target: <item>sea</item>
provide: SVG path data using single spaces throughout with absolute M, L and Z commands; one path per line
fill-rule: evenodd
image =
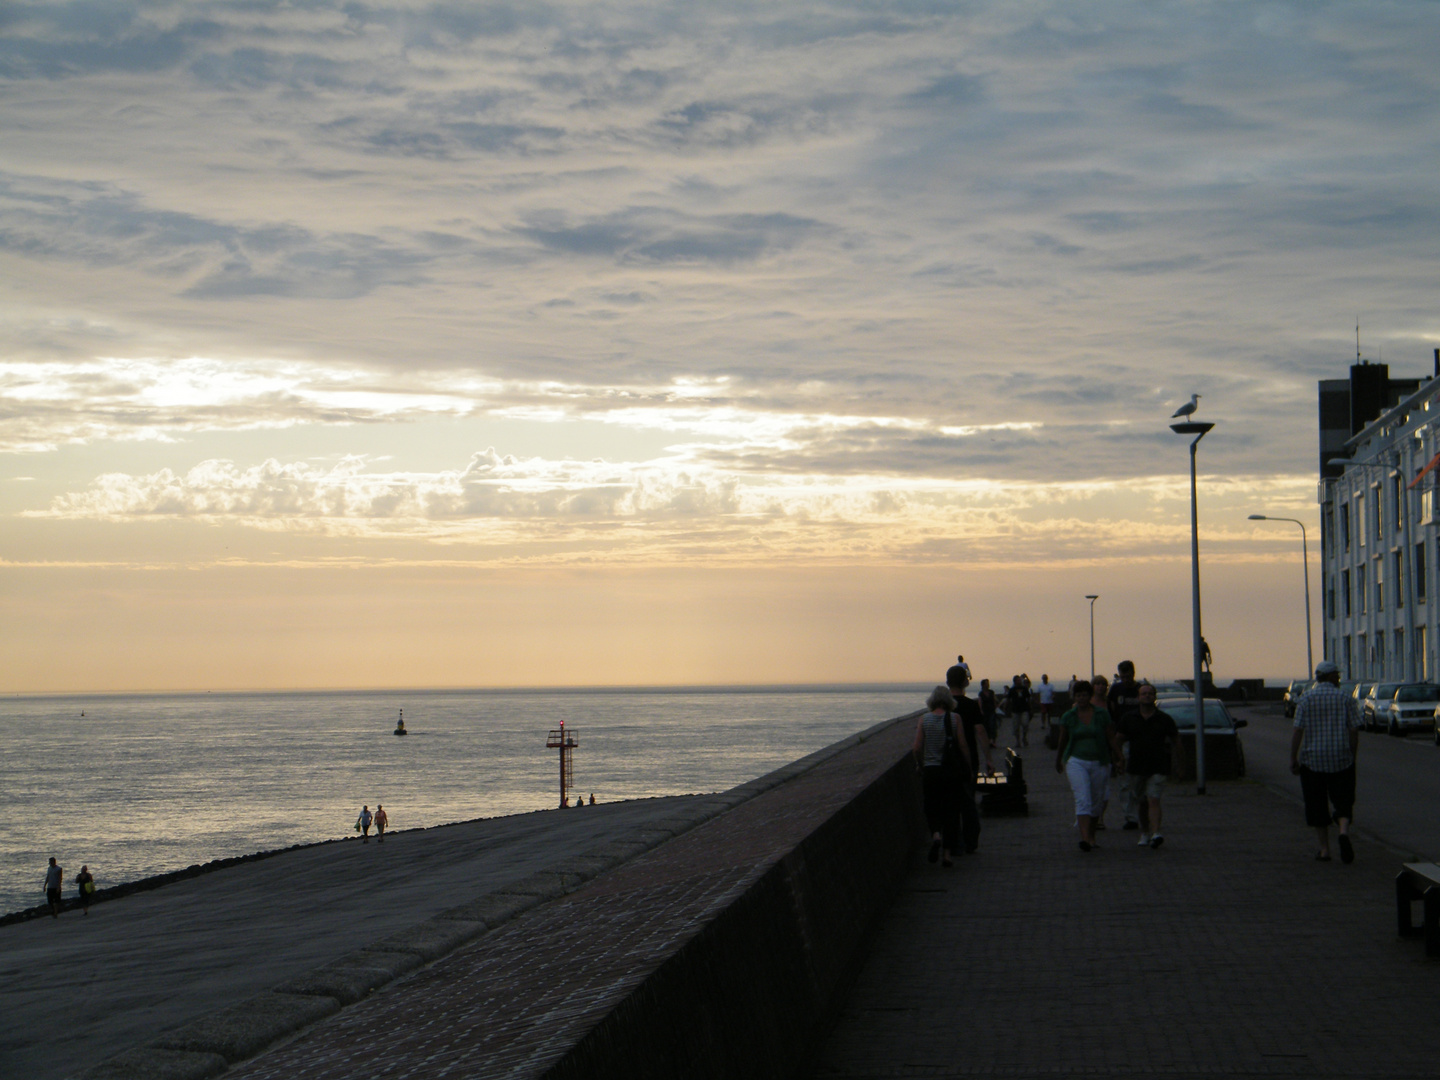
M 822 686 L 212 693 L 9 697 L 0 702 L 0 914 L 42 904 L 44 870 L 52 854 L 66 870 L 66 898 L 75 872 L 88 864 L 98 889 L 220 858 L 349 836 L 362 805 L 384 804 L 392 831 L 549 809 L 559 806 L 559 751 L 546 749 L 548 732 L 563 725 L 574 738 L 574 789 L 601 802 L 726 790 L 878 722 L 921 709 L 928 684 Z M 402 710 L 408 735 L 392 734 Z

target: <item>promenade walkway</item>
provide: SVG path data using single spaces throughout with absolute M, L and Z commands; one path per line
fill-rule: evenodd
M 890 911 L 812 1073 L 814 1080 L 970 1077 L 1434 1077 L 1440 1069 L 1440 1027 L 1433 1018 L 1440 967 L 1425 961 L 1420 943 L 1396 940 L 1392 885 L 1402 857 L 1373 840 L 1359 840 L 1355 865 L 1313 862 L 1314 844 L 1297 804 L 1249 780 L 1211 784 L 1207 796 L 1176 790 L 1166 800 L 1163 849 L 1140 849 L 1113 804 L 1100 851 L 1083 855 L 1077 847 L 1068 788 L 1053 770 L 1053 755 L 1037 747 L 1029 756 L 1031 818 L 987 821 L 979 853 L 948 872 L 919 862 Z

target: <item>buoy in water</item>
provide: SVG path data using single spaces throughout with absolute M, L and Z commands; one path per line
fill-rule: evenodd
M 397 736 L 403 736 L 407 734 L 404 723 L 403 714 L 403 708 L 400 713 L 396 728 L 394 730 L 393 734 Z

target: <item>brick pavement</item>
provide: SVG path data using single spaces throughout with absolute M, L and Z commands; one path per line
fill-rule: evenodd
M 598 878 L 573 893 L 507 923 L 467 947 L 329 1019 L 293 1041 L 225 1074 L 238 1080 L 310 1080 L 359 1077 L 536 1076 L 555 1066 L 609 1014 L 625 1003 L 687 939 L 706 930 L 714 916 L 734 903 L 820 826 L 893 765 L 910 741 L 912 726 L 901 723 Z M 901 850 L 894 865 L 900 870 L 907 855 Z
M 1102 850 L 1085 856 L 1077 847 L 1068 789 L 1042 750 L 1030 757 L 1031 818 L 987 821 L 980 853 L 949 873 L 919 862 L 887 916 L 831 1034 L 818 1050 L 812 1080 L 888 1078 L 1104 1076 L 1125 1077 L 1434 1077 L 1440 1070 L 1440 1027 L 1432 1017 L 1440 967 L 1426 963 L 1420 943 L 1396 939 L 1392 884 L 1401 859 L 1376 843 L 1358 841 L 1356 864 L 1313 862 L 1313 838 L 1296 805 L 1251 781 L 1211 783 L 1209 796 L 1174 791 L 1167 797 L 1163 849 L 1137 849 L 1135 832 L 1101 832 Z

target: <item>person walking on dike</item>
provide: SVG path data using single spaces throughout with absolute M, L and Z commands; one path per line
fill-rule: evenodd
M 957 656 L 957 662 L 948 669 L 946 675 L 946 685 L 952 689 L 957 685 L 956 680 L 959 675 L 963 674 L 964 680 L 962 685 L 968 685 L 972 680 L 972 674 L 969 666 L 964 660 L 963 654 Z
M 78 897 L 82 910 L 82 915 L 88 916 L 88 910 L 94 890 L 94 880 L 88 869 L 88 865 L 82 865 L 81 871 L 75 877 Z
M 377 803 L 377 807 L 374 816 L 374 822 L 377 832 L 377 841 L 383 844 L 385 830 L 388 825 L 388 816 L 384 810 L 383 805 Z
M 63 868 L 58 865 L 56 858 L 50 857 L 43 888 L 45 892 L 52 917 L 57 919 L 62 905 Z
M 1295 712 L 1291 749 L 1291 771 L 1300 777 L 1307 824 L 1315 829 L 1319 840 L 1318 861 L 1330 861 L 1329 827 L 1332 821 L 1338 826 L 1338 842 L 1342 863 L 1352 863 L 1355 855 L 1349 834 L 1356 786 L 1356 757 L 1359 739 L 1359 717 L 1354 699 L 1339 690 L 1339 669 L 1334 661 L 1326 660 L 1315 666 L 1316 685 L 1299 700 Z
M 1134 677 L 1135 668 L 1131 660 L 1122 660 L 1117 666 L 1117 680 L 1110 688 L 1106 697 L 1106 708 L 1117 722 L 1139 707 L 1139 686 Z M 1125 782 L 1122 793 L 1122 802 L 1125 820 L 1124 830 L 1150 832 L 1145 822 L 1145 808 L 1141 797 L 1137 797 L 1129 784 Z
M 927 699 L 927 711 L 918 722 L 912 751 L 921 770 L 924 813 L 932 835 L 928 858 L 931 863 L 943 860 L 942 866 L 953 867 L 953 856 L 959 851 L 961 803 L 969 786 L 968 778 L 973 768 L 965 740 L 956 733 L 953 711 L 957 701 L 947 687 L 936 686 Z
M 1054 685 L 1049 682 L 1048 674 L 1042 673 L 1042 678 L 1037 690 L 1043 731 L 1047 737 L 1053 720 L 1052 713 L 1054 702 Z
M 1015 675 L 1007 693 L 1012 724 L 1013 738 L 1016 746 L 1028 746 L 1028 730 L 1031 720 L 1030 692 L 1022 675 Z
M 1086 853 L 1095 847 L 1095 824 L 1101 813 L 1107 785 L 1117 756 L 1110 716 L 1105 707 L 1093 703 L 1092 697 L 1096 697 L 1092 683 L 1082 680 L 1077 683 L 1073 692 L 1074 704 L 1061 718 L 1060 740 L 1055 763 L 1056 771 L 1065 773 L 1074 794 L 1076 817 L 1080 833 L 1079 848 Z
M 970 768 L 966 775 L 966 789 L 960 801 L 962 824 L 962 839 L 966 853 L 972 853 L 977 849 L 981 826 L 978 810 L 975 803 L 974 781 L 979 772 L 981 757 L 983 753 L 987 775 L 994 775 L 992 752 L 993 745 L 988 735 L 979 704 L 967 696 L 968 676 L 962 671 L 956 675 L 957 681 L 949 686 L 956 703 L 955 710 L 960 730 L 969 754 Z
M 1092 701 L 1096 706 L 1105 707 L 1107 702 L 1110 683 L 1105 676 L 1097 674 L 1092 677 Z M 1111 791 L 1111 784 L 1107 779 L 1103 798 L 1101 802 L 1094 826 L 1097 831 L 1106 829 L 1105 817 L 1110 799 Z M 1114 719 L 1112 714 L 1112 725 Z
M 981 688 L 977 697 L 989 741 L 993 744 L 998 736 L 998 726 L 997 715 L 998 701 L 997 696 L 991 687 L 989 679 L 981 679 Z
M 1184 772 L 1184 750 L 1174 718 L 1157 708 L 1155 686 L 1145 683 L 1138 686 L 1136 707 L 1122 715 L 1117 725 L 1117 742 L 1123 743 L 1122 751 L 1126 765 L 1125 780 L 1127 808 L 1133 800 L 1138 806 L 1141 834 L 1138 845 L 1159 848 L 1163 843 L 1161 797 L 1169 774 Z
M 373 820 L 373 816 L 366 803 L 357 819 L 357 825 L 362 832 L 363 842 L 368 844 L 369 836 L 369 831 Z

